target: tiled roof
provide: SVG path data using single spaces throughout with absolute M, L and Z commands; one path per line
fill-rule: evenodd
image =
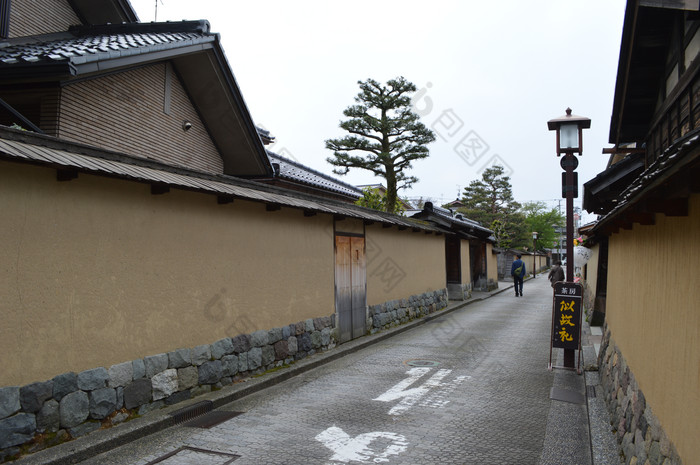
M 362 197 L 362 192 L 359 188 L 312 169 L 299 163 L 281 156 L 268 150 L 267 152 L 273 166 L 279 166 L 279 171 L 278 176 L 281 178 L 315 187 L 340 193 L 357 198 Z
M 468 236 L 472 235 L 495 242 L 495 238 L 493 231 L 483 226 L 478 222 L 465 217 L 461 214 L 455 213 L 451 210 L 436 206 L 431 202 L 426 202 L 423 210 L 411 215 L 411 217 L 434 222 L 441 226 L 449 228 L 454 231 L 464 233 Z
M 216 41 L 216 35 L 209 32 L 210 27 L 208 21 L 185 21 L 181 22 L 121 24 L 96 26 L 72 26 L 68 32 L 11 39 L 0 42 L 0 67 L 6 69 L 22 65 L 67 63 L 73 65 L 77 65 L 171 49 Z

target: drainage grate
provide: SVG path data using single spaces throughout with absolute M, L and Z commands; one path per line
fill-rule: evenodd
M 596 389 L 595 385 L 587 385 L 586 388 L 586 394 L 588 398 L 595 398 L 596 396 Z
M 571 403 L 580 404 L 585 404 L 585 396 L 581 393 L 560 388 L 556 387 L 552 387 L 550 391 L 550 399 L 562 401 Z
M 170 414 L 173 418 L 173 424 L 179 424 L 191 420 L 213 410 L 213 402 L 208 400 L 204 400 L 178 410 Z
M 407 365 L 415 367 L 433 367 L 437 366 L 441 363 L 436 361 L 430 360 L 419 359 L 415 360 L 411 360 L 404 362 Z
M 164 465 L 171 464 L 194 463 L 201 465 L 226 465 L 230 464 L 240 456 L 232 454 L 202 449 L 188 446 L 183 446 L 174 451 L 164 455 L 146 464 L 151 465 L 159 464 Z
M 197 427 L 206 429 L 211 428 L 228 420 L 242 414 L 244 412 L 224 411 L 217 411 L 219 410 L 206 413 L 191 420 L 185 423 L 184 426 L 193 427 Z

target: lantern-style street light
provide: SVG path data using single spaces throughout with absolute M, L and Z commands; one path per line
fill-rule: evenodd
M 571 109 L 567 107 L 565 115 L 548 121 L 548 129 L 556 131 L 556 152 L 558 157 L 564 155 L 559 163 L 564 171 L 562 179 L 562 196 L 566 198 L 566 249 L 567 253 L 566 268 L 566 283 L 574 283 L 574 264 L 573 239 L 574 235 L 573 206 L 573 199 L 578 196 L 578 184 L 577 175 L 574 171 L 578 165 L 578 160 L 573 154 L 582 155 L 583 135 L 583 129 L 590 128 L 591 120 L 585 117 L 573 115 Z M 564 368 L 575 368 L 575 349 L 564 348 Z
M 536 276 L 537 266 L 536 243 L 537 243 L 538 232 L 534 231 L 532 232 L 533 244 L 533 278 L 537 277 Z
M 566 210 L 567 214 L 566 229 L 566 248 L 567 252 L 566 275 L 566 280 L 572 283 L 574 279 L 573 246 L 574 229 L 573 214 L 573 199 L 578 196 L 577 175 L 574 171 L 579 164 L 574 154 L 582 155 L 582 130 L 590 128 L 591 120 L 585 117 L 573 115 L 571 109 L 567 108 L 566 115 L 548 121 L 548 129 L 556 131 L 556 148 L 557 156 L 565 155 L 560 164 L 565 171 L 563 178 L 563 187 L 562 196 L 566 198 Z

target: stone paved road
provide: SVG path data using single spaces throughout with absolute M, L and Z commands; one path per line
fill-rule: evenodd
M 442 317 L 228 405 L 223 409 L 245 413 L 210 429 L 178 426 L 88 460 L 84 464 L 146 464 L 170 453 L 160 464 L 222 464 L 231 462 L 235 465 L 290 464 L 351 464 L 374 463 L 401 464 L 503 464 L 536 465 L 541 457 L 551 402 L 549 392 L 555 375 L 547 371 L 551 309 L 551 289 L 547 280 L 543 278 L 526 282 L 524 298 L 515 298 L 510 290 Z

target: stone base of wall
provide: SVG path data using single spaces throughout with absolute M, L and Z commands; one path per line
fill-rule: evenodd
M 419 318 L 444 308 L 448 305 L 448 299 L 447 288 L 412 296 L 406 299 L 394 300 L 369 307 L 367 323 L 367 329 L 368 333 L 373 334 L 379 331 L 400 325 L 412 320 Z
M 130 418 L 216 390 L 237 380 L 294 362 L 317 352 L 334 348 L 338 339 L 334 316 L 310 319 L 286 326 L 222 339 L 213 343 L 192 348 L 184 348 L 114 365 L 108 368 L 100 367 L 77 373 L 72 372 L 59 375 L 50 380 L 27 385 L 0 388 L 0 462 L 11 459 L 22 453 L 31 453 L 124 421 Z
M 479 278 L 474 285 L 474 290 L 478 291 L 489 292 L 498 288 L 498 282 L 492 279 Z
M 447 290 L 448 292 L 448 299 L 460 301 L 467 300 L 472 296 L 472 283 L 467 283 L 465 284 L 448 284 Z
M 600 379 L 613 428 L 624 455 L 624 463 L 628 465 L 683 465 L 674 446 L 668 438 L 651 408 L 646 402 L 644 395 L 637 383 L 622 354 L 615 344 L 606 325 L 599 355 Z

